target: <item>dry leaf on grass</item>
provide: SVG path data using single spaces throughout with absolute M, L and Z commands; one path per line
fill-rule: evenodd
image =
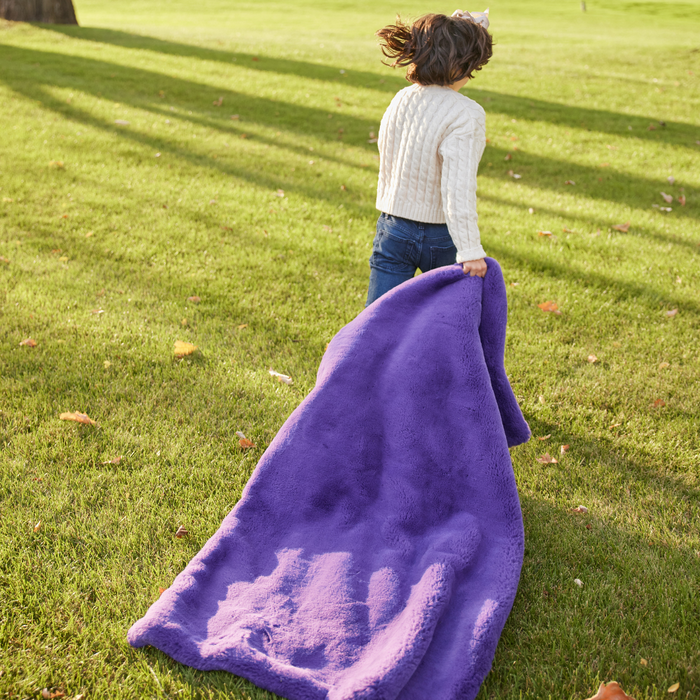
M 562 455 L 566 454 L 569 450 L 570 449 L 570 445 L 561 445 L 560 450 L 560 454 Z
M 575 580 L 574 578 L 574 582 L 577 586 L 581 587 L 583 586 L 583 582 L 580 579 L 576 578 Z
M 64 169 L 65 166 L 63 161 L 57 160 L 53 161 L 50 161 L 48 165 L 50 168 L 57 169 Z
M 20 342 L 20 346 L 35 347 L 38 345 L 37 341 L 31 338 L 26 338 L 26 339 Z
M 0 256 L 0 262 L 8 264 L 10 263 L 10 260 L 4 256 Z
M 660 192 L 660 193 L 665 202 L 669 204 L 673 202 L 673 196 L 665 193 L 664 191 Z
M 653 407 L 658 408 L 658 407 L 662 407 L 666 405 L 666 403 L 664 400 L 660 399 L 656 399 L 653 404 Z
M 202 299 L 198 296 L 194 295 L 187 298 L 187 301 L 190 302 L 195 303 L 199 303 L 201 300 Z
M 112 362 L 108 360 L 104 360 L 103 363 L 104 368 L 107 369 L 112 366 L 113 363 Z
M 513 170 L 509 170 L 507 174 L 514 179 L 520 179 L 523 177 L 519 174 L 515 174 Z
M 47 700 L 57 698 L 61 698 L 65 697 L 65 693 L 61 690 L 51 691 L 47 688 L 44 688 L 41 692 L 41 697 Z
M 279 197 L 282 198 L 286 197 L 285 196 L 284 190 L 280 189 L 278 189 L 275 194 Z
M 181 538 L 188 535 L 189 533 L 183 526 L 179 526 L 178 530 L 176 531 L 175 536 L 177 538 Z
M 213 101 L 213 106 L 217 106 L 218 107 L 222 106 L 224 99 L 223 95 L 222 97 L 221 95 L 218 99 Z
M 159 598 L 167 589 L 168 588 L 159 587 Z
M 248 325 L 248 324 L 243 323 L 245 324 L 239 324 L 237 327 L 238 330 L 241 330 L 249 326 Z
M 71 421 L 86 425 L 97 425 L 96 421 L 92 420 L 87 414 L 76 412 L 65 412 L 60 414 L 60 420 Z
M 177 340 L 174 345 L 174 355 L 179 358 L 189 355 L 193 354 L 197 350 L 197 346 L 190 343 Z
M 678 314 L 678 309 L 676 308 L 677 309 L 673 309 L 666 312 L 666 316 L 669 317 L 673 317 Z
M 551 463 L 555 464 L 559 462 L 558 461 L 555 457 L 553 457 L 548 453 L 546 453 L 540 457 L 537 458 L 537 461 L 543 464 L 547 464 Z
M 572 509 L 573 512 L 578 513 L 584 514 L 588 512 L 588 508 L 582 505 L 579 505 L 579 506 Z
M 239 446 L 243 449 L 247 449 L 254 448 L 256 445 L 250 439 L 246 438 L 242 438 L 240 439 L 239 440 Z
M 648 664 L 648 662 L 646 659 L 642 658 L 640 660 L 640 665 L 645 666 L 645 668 Z
M 33 530 L 34 532 L 38 532 L 41 527 L 42 523 L 42 521 L 38 521 L 33 527 Z
M 677 692 L 680 687 L 680 683 L 676 682 L 668 688 L 668 693 L 673 693 Z
M 101 462 L 103 465 L 114 464 L 118 464 L 121 462 L 122 458 L 121 456 L 118 456 L 106 461 Z
M 575 182 L 571 180 L 567 180 L 566 182 L 565 180 L 565 185 L 570 185 L 572 186 L 576 184 Z
M 549 434 L 541 437 L 537 437 L 537 440 L 542 441 L 543 441 L 547 440 L 551 438 L 551 434 Z
M 632 697 L 627 695 L 622 689 L 617 682 L 612 681 L 607 684 L 601 683 L 598 691 L 595 696 L 587 699 L 589 700 L 635 700 Z
M 682 207 L 686 205 L 686 199 L 685 195 L 680 195 L 678 198 L 678 200 Z
M 553 235 L 551 231 L 541 230 L 539 230 L 538 233 L 539 236 L 548 237 L 552 237 Z
M 563 227 L 562 230 L 563 232 L 568 233 L 575 233 L 575 231 L 567 227 Z
M 269 369 L 269 374 L 274 377 L 279 381 L 288 385 L 293 384 L 293 380 L 290 376 L 276 372 L 275 370 Z
M 597 357 L 593 354 L 592 354 L 588 356 L 587 361 L 592 364 L 597 362 L 599 361 Z
M 624 223 L 625 224 L 614 225 L 611 227 L 615 230 L 626 233 L 629 231 L 631 224 L 630 220 Z
M 560 311 L 557 303 L 553 301 L 547 301 L 542 303 L 538 304 L 538 306 L 542 311 L 549 312 L 559 315 L 563 312 Z
M 659 369 L 663 369 L 668 367 L 670 366 L 668 362 L 661 362 L 659 365 Z

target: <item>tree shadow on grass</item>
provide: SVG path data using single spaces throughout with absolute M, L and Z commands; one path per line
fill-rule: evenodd
M 375 72 L 352 70 L 340 73 L 342 66 L 321 65 L 305 61 L 240 52 L 220 50 L 165 40 L 154 37 L 105 28 L 41 25 L 43 29 L 56 32 L 76 39 L 114 45 L 129 49 L 154 51 L 163 54 L 231 64 L 262 72 L 296 76 L 326 82 L 376 90 L 390 94 L 407 85 L 405 78 L 393 74 L 383 77 Z M 577 107 L 532 98 L 500 93 L 480 87 L 474 87 L 475 97 L 487 111 L 533 121 L 544 121 L 555 125 L 613 134 L 617 136 L 687 146 L 696 144 L 698 125 L 666 120 L 663 126 L 653 117 L 622 114 L 605 110 Z M 654 125 L 654 130 L 649 130 L 650 123 Z M 378 51 L 377 55 L 378 67 L 380 57 Z
M 298 136 L 313 136 L 328 142 L 337 142 L 337 121 L 330 127 L 326 110 L 272 100 L 209 86 L 137 68 L 121 66 L 104 61 L 16 47 L 0 47 L 0 54 L 8 67 L 2 79 L 13 90 L 70 119 L 116 135 L 162 153 L 239 178 L 273 191 L 283 186 L 310 199 L 338 202 L 337 184 L 328 178 L 304 183 L 260 170 L 255 171 L 200 153 L 164 135 L 154 136 L 128 128 L 118 127 L 52 95 L 49 89 L 54 87 L 75 89 L 154 113 L 200 124 L 232 138 L 241 136 L 244 128 L 222 118 L 213 118 L 201 106 L 209 103 L 213 94 L 222 94 L 251 124 L 286 130 Z M 665 181 L 619 173 L 603 177 L 597 168 L 519 151 L 519 165 L 525 175 L 537 178 L 536 186 L 556 191 L 563 189 L 567 179 L 576 178 L 580 192 L 590 198 L 624 204 L 633 208 L 646 207 L 658 194 Z M 349 115 L 342 116 L 348 144 L 369 150 L 366 135 L 373 122 Z M 169 112 L 155 102 L 158 86 L 165 89 L 183 111 L 189 109 L 197 116 Z M 309 155 L 306 147 L 254 135 L 250 137 L 299 154 Z M 484 159 L 503 159 L 508 151 L 489 145 Z M 688 206 L 676 210 L 679 217 L 698 218 L 695 208 Z M 46 67 L 38 80 L 36 70 L 22 69 L 38 61 Z M 700 188 L 686 187 L 688 199 L 700 199 Z M 342 162 L 337 156 L 322 153 L 323 157 Z M 364 211 L 355 204 L 355 213 L 359 215 Z M 119 76 L 118 84 L 109 76 Z

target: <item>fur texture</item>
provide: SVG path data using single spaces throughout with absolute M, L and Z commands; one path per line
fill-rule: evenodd
M 489 259 L 486 278 L 464 276 L 459 266 L 436 269 L 399 286 L 374 303 L 336 335 L 322 360 L 315 388 L 287 420 L 259 462 L 239 502 L 205 546 L 127 635 L 132 646 L 153 645 L 184 664 L 203 670 L 224 669 L 291 700 L 472 700 L 491 666 L 497 642 L 515 598 L 524 550 L 522 517 L 508 447 L 528 440 L 530 432 L 511 390 L 503 366 L 507 309 L 504 281 L 496 260 Z

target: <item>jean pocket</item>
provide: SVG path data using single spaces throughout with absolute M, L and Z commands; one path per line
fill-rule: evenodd
M 434 269 L 440 267 L 446 266 L 456 263 L 457 248 L 453 244 L 446 246 L 430 246 L 430 269 Z
M 417 268 L 416 253 L 417 248 L 415 242 L 409 239 L 398 236 L 386 230 L 379 229 L 374 239 L 372 254 L 370 258 L 370 265 L 390 272 L 404 272 L 412 268 Z

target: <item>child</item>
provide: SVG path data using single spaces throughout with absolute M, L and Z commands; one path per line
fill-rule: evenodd
M 397 19 L 397 24 L 385 27 L 377 32 L 384 55 L 392 60 L 391 66 L 408 66 L 406 77 L 413 84 L 397 93 L 382 118 L 378 140 L 380 164 L 376 207 L 380 210 L 370 263 L 371 270 L 366 306 L 394 287 L 414 276 L 418 267 L 424 271 L 460 262 L 465 274 L 484 276 L 487 268 L 477 223 L 476 200 L 476 180 L 478 165 L 485 146 L 485 115 L 482 106 L 458 92 L 492 57 L 492 39 L 488 31 L 488 12 L 471 14 L 457 10 L 453 15 L 427 14 L 410 26 Z

